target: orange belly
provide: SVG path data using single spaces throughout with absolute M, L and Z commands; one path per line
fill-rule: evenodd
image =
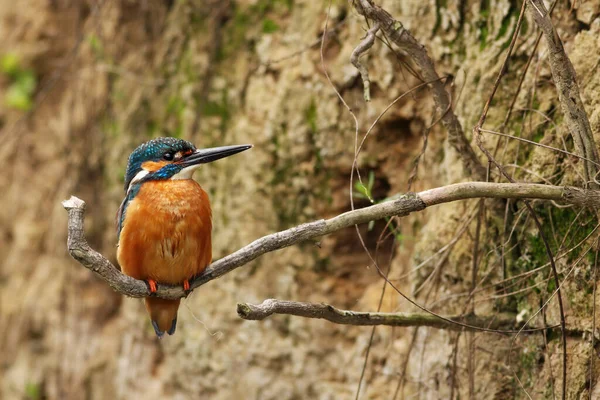
M 187 179 L 181 180 L 153 181 L 144 183 L 136 197 L 128 205 L 119 238 L 117 257 L 123 273 L 137 279 L 152 279 L 159 283 L 178 284 L 202 272 L 211 261 L 212 257 L 211 244 L 211 212 L 208 197 L 197 182 Z

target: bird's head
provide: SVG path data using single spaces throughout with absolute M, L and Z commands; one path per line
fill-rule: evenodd
M 208 163 L 249 149 L 253 145 L 241 145 L 227 146 L 204 149 L 198 149 L 191 143 L 181 139 L 169 137 L 161 137 L 149 141 L 136 148 L 129 157 L 125 180 L 125 189 L 126 193 L 134 184 L 140 184 L 147 181 L 156 180 L 181 179 L 190 179 L 194 171 L 199 168 L 201 164 Z

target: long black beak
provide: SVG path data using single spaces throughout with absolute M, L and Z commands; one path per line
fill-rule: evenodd
M 253 145 L 234 145 L 232 146 L 227 146 L 204 149 L 200 149 L 183 159 L 179 164 L 185 167 L 205 163 L 209 163 L 241 152 L 249 149 L 253 147 Z

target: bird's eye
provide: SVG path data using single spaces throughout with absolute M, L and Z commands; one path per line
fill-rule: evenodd
M 169 152 L 167 152 L 163 154 L 163 159 L 168 161 L 172 161 L 174 157 L 173 153 Z

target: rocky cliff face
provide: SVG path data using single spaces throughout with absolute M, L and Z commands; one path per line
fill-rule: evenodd
M 354 122 L 324 75 L 319 53 L 328 5 L 310 1 L 32 1 L 0 2 L 1 71 L 0 144 L 0 259 L 0 397 L 41 399 L 172 398 L 342 399 L 355 397 L 372 328 L 341 326 L 322 321 L 280 316 L 260 322 L 241 321 L 235 313 L 236 303 L 274 298 L 327 303 L 354 310 L 376 311 L 383 285 L 353 229 L 270 254 L 194 292 L 181 307 L 177 335 L 157 341 L 139 300 L 122 297 L 70 258 L 66 251 L 66 214 L 59 202 L 73 194 L 87 201 L 86 233 L 91 245 L 116 262 L 114 216 L 122 196 L 122 180 L 127 156 L 139 143 L 155 136 L 179 136 L 204 147 L 253 142 L 252 152 L 201 168 L 196 177 L 213 200 L 214 257 L 221 257 L 263 235 L 310 220 L 333 216 L 350 208 L 349 179 L 357 137 Z M 384 1 L 380 3 L 426 46 L 441 75 L 453 75 L 451 90 L 456 113 L 467 133 L 478 119 L 513 33 L 520 6 L 507 0 L 469 1 L 458 6 L 443 2 Z M 467 303 L 475 230 L 474 201 L 438 207 L 398 221 L 395 233 L 386 235 L 385 221 L 360 228 L 367 245 L 401 290 L 441 314 L 461 313 Z M 360 398 L 393 398 L 422 394 L 425 399 L 468 395 L 466 335 L 428 329 L 378 328 L 374 334 Z M 482 239 L 481 292 L 476 295 L 477 313 L 487 314 L 503 310 L 531 316 L 554 288 L 545 283 L 547 270 L 502 291 L 488 284 L 546 264 L 540 240 L 520 204 L 488 208 Z M 378 41 L 364 61 L 372 77 L 372 103 L 363 102 L 361 78 L 349 62 L 350 53 L 364 35 L 366 23 L 347 2 L 334 1 L 322 56 L 330 79 L 359 119 L 359 139 L 390 102 L 419 82 L 410 71 L 410 59 Z M 573 144 L 562 121 L 543 45 L 533 51 L 537 30 L 529 15 L 488 119 L 489 129 L 500 127 L 529 54 L 535 55 L 511 120 L 503 131 L 573 152 Z M 476 398 L 525 397 L 514 375 L 534 398 L 547 396 L 560 387 L 560 337 L 522 336 L 515 340 L 479 333 L 475 338 Z M 383 116 L 371 133 L 357 164 L 375 202 L 406 190 L 415 155 L 420 152 L 425 129 L 436 119 L 427 89 L 405 96 Z M 553 15 L 576 70 L 597 142 L 600 138 L 599 8 L 594 1 L 582 1 L 572 10 L 560 4 Z M 577 158 L 502 139 L 498 155 L 520 181 L 582 185 Z M 592 256 L 584 256 L 590 240 L 572 252 L 584 258 L 562 257 L 569 325 L 592 328 Z M 441 125 L 432 127 L 414 191 L 468 179 Z M 592 214 L 537 204 L 557 253 L 572 249 L 592 231 L 596 221 Z M 569 337 L 569 392 L 574 398 L 587 390 L 590 358 L 589 338 Z M 389 287 L 382 301 L 382 312 L 414 309 Z M 544 314 L 548 325 L 559 321 L 555 299 Z M 432 261 L 413 273 L 407 272 L 432 257 Z M 494 149 L 496 137 L 488 136 L 486 146 Z M 359 197 L 355 206 L 368 205 L 368 200 Z M 506 251 L 500 251 L 501 238 L 507 238 Z

